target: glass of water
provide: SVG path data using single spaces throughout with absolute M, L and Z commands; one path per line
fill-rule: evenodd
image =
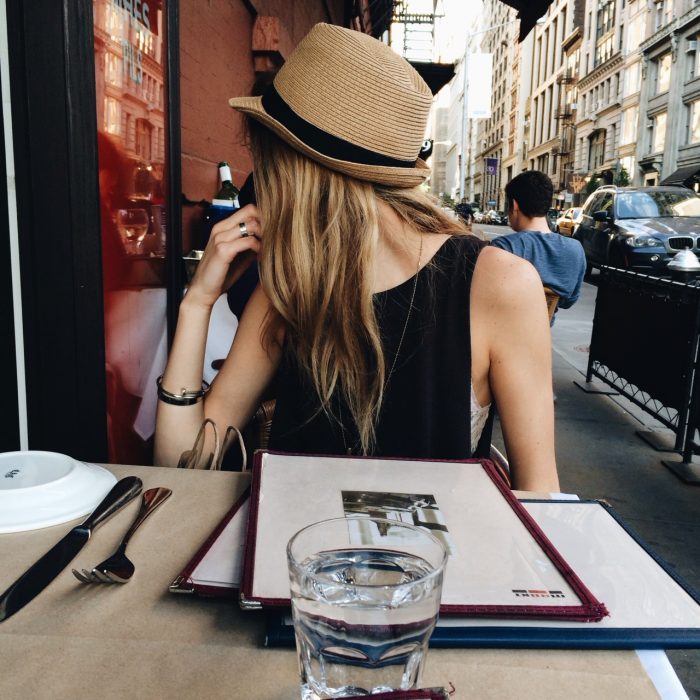
M 292 537 L 287 548 L 293 618 L 300 669 L 302 700 L 318 700 L 371 694 L 392 690 L 406 690 L 418 687 L 429 638 L 437 620 L 447 553 L 443 544 L 425 529 L 388 519 L 361 516 L 327 520 L 306 527 Z
M 116 221 L 118 229 L 124 243 L 126 252 L 131 255 L 140 253 L 143 240 L 147 233 L 150 221 L 148 213 L 143 208 L 135 208 L 131 209 L 119 209 L 116 214 Z

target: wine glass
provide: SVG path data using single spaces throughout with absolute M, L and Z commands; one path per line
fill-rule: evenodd
M 147 212 L 141 208 L 134 208 L 132 209 L 118 209 L 116 219 L 117 227 L 124 243 L 127 254 L 140 254 L 142 242 L 149 228 L 149 217 Z

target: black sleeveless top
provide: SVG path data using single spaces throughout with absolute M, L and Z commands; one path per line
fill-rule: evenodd
M 479 253 L 484 243 L 472 236 L 457 236 L 447 240 L 418 275 L 393 288 L 375 295 L 375 306 L 388 372 L 393 362 L 405 325 L 406 331 L 396 364 L 387 384 L 376 432 L 376 443 L 372 453 L 377 456 L 452 459 L 465 459 L 474 456 L 487 456 L 490 442 L 490 420 L 475 451 L 470 444 L 471 396 L 470 290 L 473 270 Z M 357 432 L 348 409 L 338 400 L 333 403 L 333 418 L 318 410 L 319 402 L 310 380 L 297 366 L 293 354 L 287 347 L 276 380 L 276 405 L 269 443 L 269 449 L 297 453 L 332 454 L 359 453 Z M 414 306 L 406 326 L 406 318 L 415 283 L 416 288 Z

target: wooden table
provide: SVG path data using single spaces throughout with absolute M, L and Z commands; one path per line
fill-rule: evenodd
M 155 512 L 129 545 L 129 555 L 137 567 L 134 577 L 126 586 L 80 585 L 67 567 L 41 595 L 0 626 L 0 696 L 3 700 L 95 698 L 101 700 L 115 698 L 169 698 L 299 700 L 296 653 L 292 650 L 264 649 L 264 621 L 261 612 L 241 612 L 234 602 L 170 594 L 167 587 L 248 483 L 247 474 L 189 471 L 150 467 L 109 466 L 118 477 L 134 474 L 142 478 L 145 488 L 168 485 L 174 492 L 170 499 Z M 608 698 L 638 700 L 659 697 L 634 651 L 502 650 L 430 650 L 423 679 L 423 686 L 455 686 L 454 698 L 534 698 Z M 68 524 L 29 532 L 0 535 L 0 591 L 4 589 L 74 525 Z M 136 500 L 100 528 L 70 566 L 89 569 L 112 551 L 137 510 Z

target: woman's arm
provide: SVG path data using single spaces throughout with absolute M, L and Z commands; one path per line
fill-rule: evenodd
M 277 350 L 266 352 L 262 345 L 261 329 L 271 307 L 260 287 L 253 294 L 242 317 L 228 358 L 204 400 L 190 406 L 174 405 L 158 401 L 154 460 L 157 465 L 175 466 L 182 452 L 191 448 L 204 418 L 211 418 L 223 432 L 228 425 L 242 427 L 253 413 L 265 388 L 273 375 L 279 359 Z M 183 389 L 196 391 L 201 386 L 206 338 L 212 307 L 221 294 L 236 281 L 255 257 L 260 248 L 260 228 L 255 207 L 249 205 L 215 226 L 195 276 L 181 304 L 175 337 L 162 382 L 163 388 L 176 395 Z M 248 236 L 241 236 L 240 223 L 245 223 Z
M 559 488 L 554 449 L 554 420 L 551 363 L 551 337 L 542 283 L 537 272 L 530 263 L 499 249 L 488 247 L 480 253 L 472 284 L 472 343 L 475 367 L 487 367 L 488 383 L 500 417 L 511 473 L 513 488 L 532 491 L 557 492 Z

